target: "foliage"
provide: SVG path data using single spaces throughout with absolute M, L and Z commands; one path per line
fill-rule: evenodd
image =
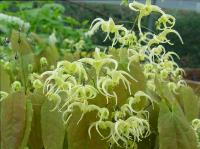
M 151 0 L 147 0 L 145 4 L 134 1 L 129 4 L 129 8 L 138 13 L 137 25 L 139 32 L 136 32 L 132 29 L 128 29 L 124 26 L 114 22 L 112 18 L 105 20 L 101 18 L 95 19 L 92 23 L 89 31 L 86 33 L 87 37 L 96 34 L 99 29 L 106 34 L 104 41 L 110 40 L 111 44 L 105 49 L 97 47 L 91 57 L 85 56 L 80 57 L 80 52 L 71 53 L 66 51 L 62 57 L 57 50 L 56 41 L 55 33 L 51 34 L 46 42 L 46 37 L 42 37 L 35 33 L 28 33 L 22 29 L 19 31 L 13 30 L 5 33 L 10 39 L 6 45 L 1 46 L 1 60 L 0 64 L 1 78 L 3 78 L 1 82 L 1 148 L 10 149 L 22 149 L 26 148 L 35 149 L 62 149 L 66 148 L 73 149 L 106 149 L 111 148 L 116 149 L 120 148 L 129 149 L 186 149 L 190 148 L 195 149 L 199 149 L 199 115 L 200 105 L 199 98 L 183 79 L 184 71 L 177 64 L 174 60 L 174 56 L 179 57 L 176 53 L 171 51 L 167 52 L 164 45 L 173 45 L 172 41 L 167 38 L 168 35 L 175 35 L 182 43 L 182 38 L 174 28 L 175 24 L 175 18 L 171 15 L 167 14 L 157 6 L 151 4 Z M 148 32 L 143 30 L 142 25 L 142 20 L 153 13 L 157 13 L 159 17 L 156 22 L 156 27 L 157 33 Z M 69 39 L 63 39 L 72 44 L 70 48 L 74 47 L 81 50 L 82 41 L 80 40 L 78 45 Z M 48 9 L 50 5 L 46 5 L 45 12 L 50 10 Z M 72 24 L 77 24 L 69 19 Z M 57 8 L 62 11 L 62 7 Z M 48 34 L 48 30 L 43 32 Z
M 5 16 L 7 15 L 1 14 L 0 16 L 2 19 L 2 15 L 4 15 L 4 18 L 8 20 L 8 21 L 4 21 L 0 23 L 1 27 L 1 32 L 9 36 L 14 26 L 16 30 L 24 31 L 23 30 L 23 28 L 29 29 L 29 32 L 33 32 L 38 34 L 46 40 L 48 40 L 50 33 L 51 37 L 55 39 L 56 45 L 61 51 L 60 52 L 64 50 L 69 50 L 74 52 L 76 50 L 76 46 L 72 48 L 71 43 L 68 42 L 69 39 L 73 44 L 78 44 L 84 40 L 82 49 L 78 49 L 81 50 L 91 50 L 92 46 L 92 43 L 90 39 L 86 38 L 85 39 L 84 33 L 86 30 L 87 26 L 87 21 L 79 22 L 73 18 L 69 16 L 65 16 L 65 9 L 61 4 L 57 4 L 50 2 L 46 3 L 46 4 L 42 2 L 28 2 L 24 3 L 16 2 L 12 2 L 8 3 L 8 2 L 4 4 L 1 5 L 7 5 L 7 7 L 0 8 L 2 12 L 7 13 L 12 16 Z M 23 24 L 22 25 L 23 21 L 18 23 L 14 19 L 13 15 L 16 16 L 20 17 L 20 18 L 27 21 L 27 23 Z M 14 21 L 11 22 L 10 23 L 8 17 L 13 18 Z M 12 11 L 13 8 L 16 11 Z M 5 38 L 0 39 L 3 41 L 4 39 Z

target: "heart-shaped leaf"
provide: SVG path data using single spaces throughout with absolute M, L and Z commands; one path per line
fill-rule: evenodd
M 182 110 L 178 104 L 177 102 L 174 102 L 172 106 L 170 108 L 164 101 L 160 103 L 160 110 L 158 122 L 158 126 L 159 138 L 160 149 L 197 149 L 197 142 L 196 137 L 194 131 L 191 127 L 189 122 L 187 120 Z

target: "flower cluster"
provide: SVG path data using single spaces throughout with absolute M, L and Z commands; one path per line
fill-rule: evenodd
M 196 133 L 196 135 L 198 143 L 198 147 L 200 147 L 200 119 L 194 119 L 192 122 L 192 126 L 194 130 Z
M 139 12 L 138 23 L 139 33 L 127 29 L 122 25 L 116 25 L 111 17 L 108 21 L 106 21 L 100 18 L 95 19 L 92 23 L 90 30 L 87 34 L 90 35 L 94 34 L 99 28 L 107 34 L 105 40 L 110 39 L 112 40 L 112 49 L 117 43 L 122 46 L 118 50 L 125 49 L 126 55 L 125 60 L 123 63 L 123 69 L 118 59 L 113 55 L 102 52 L 97 47 L 92 58 L 84 58 L 71 62 L 65 60 L 58 62 L 56 68 L 53 70 L 44 72 L 41 76 L 43 79 L 43 85 L 37 80 L 34 82 L 37 86 L 43 86 L 43 91 L 50 101 L 55 101 L 57 105 L 51 110 L 58 110 L 63 112 L 63 120 L 65 124 L 68 124 L 76 109 L 78 108 L 81 113 L 81 116 L 77 123 L 77 124 L 90 112 L 98 114 L 96 115 L 97 120 L 95 121 L 89 126 L 88 131 L 89 136 L 92 137 L 92 131 L 94 127 L 99 135 L 110 143 L 111 147 L 115 144 L 122 147 L 129 148 L 136 148 L 139 141 L 143 138 L 147 137 L 150 133 L 149 118 L 149 114 L 145 107 L 151 105 L 153 109 L 154 107 L 155 100 L 147 94 L 146 90 L 150 90 L 156 92 L 156 80 L 166 82 L 167 88 L 168 86 L 175 95 L 179 87 L 186 85 L 182 78 L 184 71 L 180 68 L 179 68 L 174 59 L 174 56 L 178 57 L 176 53 L 172 52 L 167 52 L 162 44 L 172 44 L 170 40 L 167 38 L 168 34 L 172 33 L 178 36 L 182 42 L 183 42 L 178 32 L 173 29 L 175 22 L 175 18 L 172 16 L 167 14 L 158 7 L 154 5 L 151 5 L 151 0 L 147 0 L 145 4 L 134 1 L 129 4 L 130 9 Z M 160 18 L 155 22 L 156 28 L 159 32 L 157 35 L 149 32 L 142 32 L 141 23 L 142 18 L 151 14 L 153 11 L 161 14 Z M 131 74 L 133 66 L 137 64 L 141 67 L 147 82 L 147 87 L 143 90 L 133 90 L 133 82 L 139 82 Z M 119 93 L 115 90 L 118 87 L 125 89 L 128 97 L 123 97 L 129 99 L 119 99 Z M 96 101 L 100 96 L 103 104 L 105 99 L 108 106 L 100 106 Z M 136 108 L 139 103 L 146 103 L 139 108 Z M 118 107 L 117 109 L 112 107 Z M 101 130 L 106 130 L 106 132 Z
M 93 58 L 83 58 L 79 60 L 72 62 L 66 61 L 62 61 L 58 62 L 57 66 L 54 70 L 45 72 L 40 76 L 44 79 L 43 84 L 43 90 L 46 95 L 50 101 L 56 102 L 55 107 L 51 110 L 58 110 L 63 112 L 63 120 L 65 124 L 69 123 L 74 111 L 78 108 L 82 113 L 80 118 L 77 123 L 78 124 L 83 118 L 87 113 L 92 112 L 97 113 L 98 120 L 90 125 L 88 132 L 91 137 L 91 130 L 94 126 L 101 137 L 107 138 L 111 145 L 115 144 L 128 147 L 132 139 L 133 142 L 138 141 L 150 134 L 150 130 L 148 120 L 148 112 L 143 109 L 138 111 L 133 108 L 134 104 L 140 102 L 144 98 L 153 103 L 153 101 L 148 95 L 141 91 L 137 91 L 132 98 L 131 80 L 138 81 L 130 75 L 128 71 L 120 70 L 118 66 L 118 62 L 110 56 L 101 51 L 97 48 Z M 99 95 L 103 96 L 106 100 L 106 104 L 114 103 L 109 100 L 115 100 L 113 107 L 114 106 L 120 106 L 118 97 L 115 91 L 115 87 L 120 86 L 125 88 L 130 97 L 128 100 L 127 104 L 122 105 L 120 110 L 116 111 L 108 108 L 99 106 L 94 104 L 96 100 Z M 110 134 L 106 137 L 103 136 L 100 129 L 104 129 L 106 128 L 110 128 Z M 95 74 L 95 78 L 91 78 L 90 74 Z M 38 78 L 36 83 L 39 83 Z
M 30 28 L 30 24 L 26 22 L 25 22 L 19 18 L 17 17 L 11 16 L 1 13 L 0 14 L 0 21 L 2 22 L 6 22 L 10 24 L 14 24 L 19 26 L 19 27 L 24 29 L 27 30 Z

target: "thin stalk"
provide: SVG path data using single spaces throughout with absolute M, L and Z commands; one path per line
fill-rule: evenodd
M 25 89 L 25 95 L 27 91 L 26 81 L 26 78 L 24 68 L 24 64 L 22 56 L 22 52 L 18 51 L 19 53 L 19 58 L 21 70 L 21 76 L 22 78 L 21 79 L 23 80 Z M 19 37 L 18 42 L 19 46 L 21 46 L 21 42 L 20 29 L 19 32 Z
M 148 5 L 151 5 L 151 0 L 146 0 L 146 4 Z

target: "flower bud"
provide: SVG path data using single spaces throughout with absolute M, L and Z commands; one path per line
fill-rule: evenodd
M 28 70 L 30 73 L 33 72 L 33 65 L 31 64 L 28 65 Z
M 150 71 L 153 69 L 153 65 L 151 64 L 145 64 L 144 67 L 145 71 L 149 72 Z
M 47 66 L 48 64 L 47 59 L 45 57 L 41 57 L 40 60 L 40 65 L 43 66 Z
M 43 86 L 42 82 L 38 79 L 37 79 L 33 81 L 33 87 L 36 89 L 38 89 L 42 87 Z
M 15 92 L 20 91 L 22 87 L 20 82 L 19 81 L 15 81 L 14 84 L 13 82 L 11 86 L 13 91 Z
M 160 74 L 162 79 L 167 79 L 169 74 L 167 70 L 166 71 L 165 69 L 161 71 Z

